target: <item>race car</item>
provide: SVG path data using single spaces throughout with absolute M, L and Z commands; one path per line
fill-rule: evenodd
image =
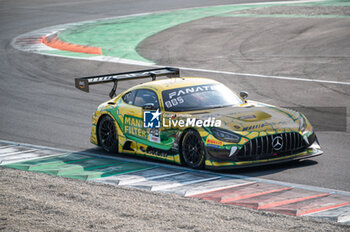
M 180 77 L 180 69 L 167 67 L 123 73 L 118 73 L 91 77 L 75 78 L 75 87 L 89 93 L 89 85 L 102 83 L 115 82 L 110 95 L 111 99 L 99 105 L 92 118 L 91 142 L 110 152 L 131 154 L 169 161 L 196 169 L 206 168 L 213 169 L 220 169 L 261 165 L 304 159 L 317 156 L 322 154 L 316 135 L 309 121 L 302 113 L 247 99 L 249 93 L 243 92 L 237 94 L 223 84 L 211 79 L 194 77 Z M 152 81 L 137 85 L 117 95 L 115 94 L 118 82 L 152 77 Z M 167 79 L 155 80 L 161 76 L 167 76 Z

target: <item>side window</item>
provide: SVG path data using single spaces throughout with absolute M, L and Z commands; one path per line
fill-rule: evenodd
M 128 104 L 134 105 L 132 104 L 134 104 L 134 101 L 136 90 L 128 92 L 122 96 L 123 101 L 127 103 Z
M 157 96 L 155 92 L 151 90 L 145 89 L 141 89 L 137 91 L 135 98 L 134 105 L 137 106 L 141 107 L 148 103 L 153 103 L 155 108 L 159 108 L 159 104 Z

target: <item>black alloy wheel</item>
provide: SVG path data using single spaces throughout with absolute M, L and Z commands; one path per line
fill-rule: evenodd
M 117 133 L 114 121 L 110 116 L 106 115 L 101 118 L 98 127 L 98 135 L 99 145 L 105 150 L 109 152 L 118 152 L 118 146 Z
M 205 157 L 206 152 L 205 149 L 203 142 L 198 132 L 194 130 L 189 130 L 184 136 L 182 140 L 181 147 L 181 152 L 182 158 L 185 164 L 190 167 L 196 169 L 200 169 L 204 167 Z

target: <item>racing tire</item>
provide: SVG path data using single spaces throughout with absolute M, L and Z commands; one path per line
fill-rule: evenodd
M 115 123 L 113 119 L 108 115 L 106 115 L 101 118 L 98 125 L 98 140 L 99 144 L 102 148 L 108 152 L 118 152 L 118 146 L 117 133 Z
M 181 157 L 183 161 L 184 164 L 191 168 L 196 169 L 202 169 L 204 166 L 205 161 L 206 153 L 205 147 L 201 137 L 197 131 L 193 130 L 188 130 L 185 134 L 182 139 L 181 144 Z

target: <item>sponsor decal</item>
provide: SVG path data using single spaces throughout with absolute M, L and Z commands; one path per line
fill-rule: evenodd
M 153 71 L 149 71 L 130 73 L 122 74 L 118 74 L 114 75 L 114 74 L 103 76 L 91 77 L 93 78 L 88 79 L 89 83 L 101 82 L 105 81 L 109 81 L 113 80 L 129 78 L 138 77 L 145 77 L 155 75 L 167 74 L 170 71 L 166 70 L 155 70 Z
M 157 111 L 144 111 L 144 113 L 143 124 L 144 128 L 160 128 L 160 118 L 161 112 L 160 114 L 159 109 L 155 110 Z
M 173 98 L 182 96 L 188 94 L 213 90 L 215 90 L 215 87 L 211 85 L 206 85 L 208 86 L 203 85 L 203 86 L 190 87 L 171 92 L 169 94 L 169 99 L 173 99 Z
M 172 150 L 172 149 L 168 151 L 166 151 L 149 146 L 146 151 L 148 153 L 154 156 L 162 157 L 163 158 L 167 158 L 169 156 L 173 156 L 177 154 L 177 151 L 176 150 Z
M 288 121 L 280 121 L 282 122 L 277 122 L 265 123 L 253 125 L 248 127 L 244 127 L 243 130 L 244 131 L 250 130 L 257 129 L 270 126 L 272 127 L 278 125 L 283 125 L 288 124 Z
M 207 146 L 212 147 L 217 147 L 215 148 L 222 146 L 223 144 L 223 142 L 221 141 L 210 139 L 209 136 L 206 140 Z
M 149 128 L 149 141 L 153 142 L 160 143 L 160 132 L 159 128 Z
M 125 115 L 124 118 L 124 133 L 130 135 L 142 138 L 147 139 L 147 131 L 144 127 L 143 129 L 143 120 L 140 118 L 135 117 L 127 115 Z
M 185 103 L 185 101 L 183 97 L 186 95 L 195 93 L 204 92 L 215 90 L 216 86 L 210 85 L 203 85 L 201 86 L 195 86 L 184 88 L 176 89 L 166 94 L 165 101 L 164 103 L 167 108 L 171 108 L 181 104 Z

